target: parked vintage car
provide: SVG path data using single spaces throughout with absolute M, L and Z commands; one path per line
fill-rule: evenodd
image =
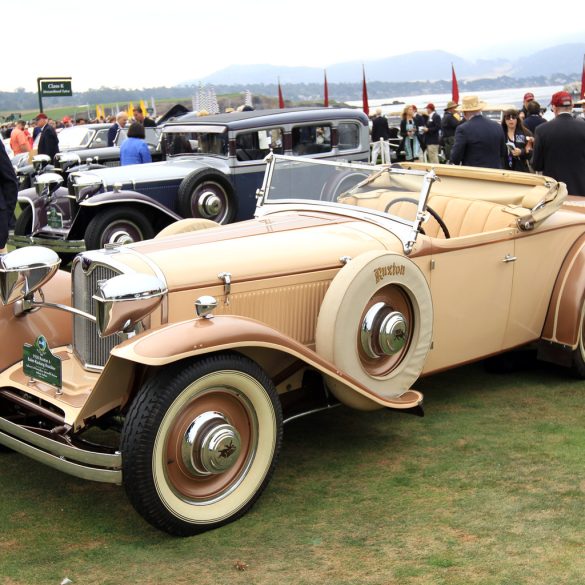
M 294 108 L 283 110 L 265 110 L 198 117 L 191 112 L 164 125 L 161 140 L 164 162 L 104 169 L 72 175 L 73 182 L 68 191 L 55 176 L 47 176 L 37 182 L 36 189 L 20 193 L 19 200 L 23 213 L 10 242 L 16 248 L 34 243 L 48 246 L 61 253 L 73 254 L 86 249 L 98 249 L 109 243 L 137 241 L 150 238 L 160 229 L 182 217 L 197 217 L 227 223 L 252 217 L 256 202 L 256 190 L 261 184 L 265 166 L 264 158 L 270 151 L 306 157 L 367 161 L 369 152 L 368 119 L 361 111 L 341 108 Z
M 362 410 L 385 408 L 421 415 L 423 396 L 412 387 L 421 376 L 538 341 L 542 358 L 572 367 L 578 375 L 585 376 L 585 214 L 581 201 L 567 201 L 565 185 L 543 176 L 495 170 L 415 164 L 395 168 L 319 161 L 271 155 L 255 219 L 223 226 L 204 219 L 185 219 L 166 228 L 152 240 L 78 254 L 69 273 L 58 270 L 59 259 L 52 249 L 33 246 L 0 256 L 0 327 L 7 340 L 0 357 L 0 444 L 75 476 L 122 485 L 135 508 L 149 523 L 172 534 L 189 535 L 230 522 L 246 512 L 266 486 L 275 467 L 281 445 L 283 424 L 297 417 L 341 403 Z

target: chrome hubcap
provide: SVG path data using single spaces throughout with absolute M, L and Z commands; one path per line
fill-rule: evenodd
M 361 325 L 360 338 L 362 348 L 368 357 L 375 358 L 394 355 L 403 349 L 408 339 L 408 323 L 404 315 L 398 311 L 394 311 L 382 301 L 373 305 L 365 315 Z
M 200 198 L 197 206 L 200 216 L 215 216 L 220 212 L 222 205 L 221 200 L 214 192 L 209 191 L 203 193 Z
M 196 476 L 207 476 L 225 472 L 235 464 L 241 451 L 241 442 L 239 433 L 220 412 L 205 412 L 198 416 L 192 421 L 183 437 L 181 448 L 182 460 L 187 470 Z
M 129 244 L 134 242 L 134 240 L 128 232 L 124 230 L 120 230 L 113 233 L 109 239 L 108 243 L 115 244 Z

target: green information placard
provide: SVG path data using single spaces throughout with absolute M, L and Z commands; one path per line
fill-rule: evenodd
M 68 96 L 72 96 L 72 85 L 71 80 L 40 80 L 40 95 L 43 97 Z
M 61 359 L 52 353 L 44 336 L 39 336 L 33 345 L 25 344 L 23 350 L 23 370 L 25 374 L 31 378 L 51 385 L 58 388 L 62 388 L 62 366 Z

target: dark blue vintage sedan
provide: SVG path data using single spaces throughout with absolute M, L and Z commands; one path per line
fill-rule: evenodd
M 347 108 L 293 108 L 287 109 L 238 112 L 201 117 L 191 112 L 164 125 L 160 145 L 164 161 L 147 164 L 107 168 L 71 174 L 68 189 L 61 185 L 58 176 L 53 174 L 37 179 L 36 189 L 21 193 L 19 199 L 23 212 L 11 243 L 18 247 L 32 243 L 43 245 L 65 254 L 100 248 L 107 244 L 126 243 L 150 238 L 161 229 L 180 218 L 193 217 L 211 220 L 224 224 L 251 218 L 256 206 L 256 190 L 260 187 L 266 166 L 264 159 L 270 153 L 334 160 L 367 161 L 369 152 L 368 118 L 361 111 Z

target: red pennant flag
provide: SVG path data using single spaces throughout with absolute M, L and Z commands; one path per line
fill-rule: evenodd
M 364 113 L 369 116 L 369 110 L 368 99 L 366 81 L 365 72 L 365 68 L 363 65 L 363 84 L 362 91 L 363 109 Z
M 278 79 L 278 92 L 279 108 L 284 110 L 285 106 L 280 83 L 280 79 Z
M 459 101 L 459 93 L 458 84 L 456 76 L 453 65 L 452 63 L 452 100 L 456 103 L 460 102 Z
M 327 80 L 326 69 L 324 72 L 324 107 L 329 107 L 328 85 Z
M 583 67 L 582 74 L 581 87 L 580 100 L 581 100 L 585 99 L 585 54 L 584 56 Z

